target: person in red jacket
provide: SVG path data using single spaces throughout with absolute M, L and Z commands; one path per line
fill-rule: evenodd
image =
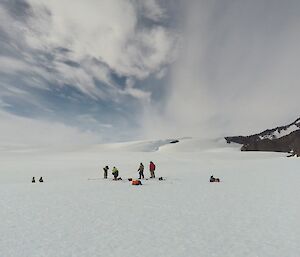
M 154 172 L 156 167 L 154 163 L 151 161 L 149 166 L 150 174 L 150 178 L 155 178 L 155 172 Z

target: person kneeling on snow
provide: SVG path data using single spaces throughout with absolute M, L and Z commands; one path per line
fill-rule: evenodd
M 118 169 L 115 167 L 113 167 L 112 172 L 113 177 L 114 175 L 114 180 L 117 180 L 119 173 Z
M 214 178 L 213 175 L 210 177 L 210 182 L 220 182 L 220 179 L 218 178 Z

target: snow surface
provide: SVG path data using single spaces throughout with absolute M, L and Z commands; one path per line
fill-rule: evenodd
M 148 141 L 86 147 L 81 149 L 30 149 L 26 151 L 0 151 L 1 170 L 0 175 L 0 232 L 0 257 L 81 257 L 85 256 L 126 257 L 244 257 L 300 257 L 300 224 L 299 220 L 300 208 L 299 198 L 300 186 L 299 158 L 286 158 L 284 153 L 240 152 L 237 147 L 228 146 L 223 140 L 209 140 L 185 139 L 176 144 L 168 144 L 168 140 Z M 137 170 L 140 162 L 144 162 L 146 169 L 145 175 L 149 177 L 148 166 L 150 160 L 157 164 L 157 176 L 164 176 L 166 181 L 144 180 L 142 186 L 133 186 L 127 181 L 102 180 L 102 168 L 106 165 L 118 167 L 122 178 L 137 177 Z M 43 175 L 45 183 L 30 184 L 32 176 L 38 178 Z M 222 183 L 208 183 L 211 174 L 221 178 Z

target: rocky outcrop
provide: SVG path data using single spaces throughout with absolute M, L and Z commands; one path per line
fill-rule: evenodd
M 282 152 L 286 152 L 294 154 L 300 157 L 300 118 L 288 125 L 266 130 L 260 133 L 248 136 L 241 136 L 225 137 L 227 143 L 235 143 L 242 144 L 241 151 L 263 151 Z

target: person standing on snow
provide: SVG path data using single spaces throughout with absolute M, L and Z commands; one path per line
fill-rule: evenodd
M 156 167 L 154 163 L 151 161 L 150 162 L 149 168 L 150 172 L 150 178 L 155 178 L 155 173 L 154 172 Z
M 119 173 L 118 169 L 115 167 L 113 167 L 112 172 L 113 177 L 114 175 L 114 180 L 117 180 Z
M 144 180 L 144 166 L 141 162 L 138 170 L 139 172 L 139 179 L 143 178 Z
M 104 179 L 107 179 L 109 167 L 107 166 L 106 165 L 103 169 L 104 173 Z

